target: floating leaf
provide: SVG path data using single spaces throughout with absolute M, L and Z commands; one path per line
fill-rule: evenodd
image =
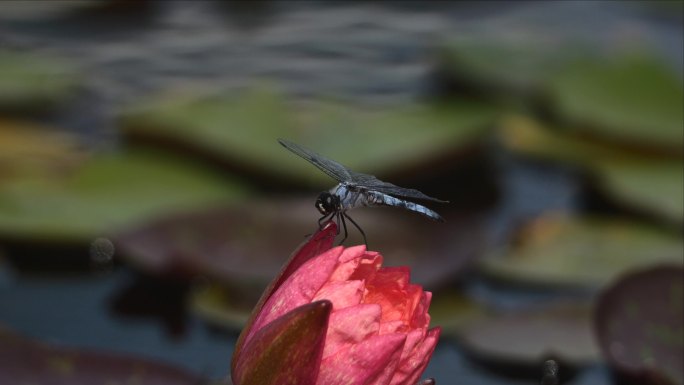
M 146 359 L 99 351 L 52 346 L 25 339 L 0 328 L 0 384 L 64 385 L 119 384 L 170 385 L 196 385 L 204 382 L 202 378 L 185 370 L 166 364 Z
M 441 47 L 438 67 L 446 76 L 450 84 L 456 88 L 455 92 L 462 94 L 483 96 L 489 99 L 509 101 L 515 104 L 538 101 L 546 83 L 567 61 L 588 55 L 584 47 L 546 37 L 532 41 L 529 35 L 526 40 L 506 39 L 470 39 L 462 37 L 448 42 Z M 559 48 L 562 44 L 564 49 Z
M 438 291 L 434 293 L 432 299 L 430 306 L 431 323 L 440 326 L 445 335 L 458 336 L 459 331 L 465 326 L 487 315 L 488 313 L 487 309 L 462 293 L 452 289 Z
M 34 178 L 0 186 L 0 233 L 3 237 L 13 239 L 34 239 L 60 241 L 90 241 L 98 236 L 166 212 L 202 207 L 219 202 L 228 202 L 244 194 L 243 188 L 225 178 L 164 155 L 139 152 L 100 156 L 92 159 L 66 178 L 56 179 Z
M 69 68 L 68 64 L 59 59 L 49 58 L 4 50 L 0 50 L 0 110 L 11 111 L 19 111 L 34 110 L 41 111 L 51 108 L 72 96 L 77 85 L 77 80 L 74 70 Z
M 238 297 L 255 303 L 264 288 L 278 272 L 289 254 L 306 236 L 316 231 L 319 214 L 314 207 L 314 197 L 303 199 L 257 200 L 230 207 L 214 207 L 204 210 L 166 217 L 120 234 L 115 241 L 118 253 L 143 269 L 156 273 L 183 271 L 190 276 L 201 275 L 218 281 L 241 293 Z M 381 251 L 393 265 L 411 265 L 413 278 L 424 285 L 434 287 L 447 283 L 481 252 L 484 242 L 482 230 L 476 218 L 450 218 L 447 224 L 432 222 L 416 214 L 396 209 L 365 209 L 349 213 L 363 227 L 368 237 L 369 249 Z M 346 245 L 360 244 L 363 240 L 357 230 L 348 222 L 349 238 Z
M 680 76 L 661 62 L 651 57 L 636 54 L 629 56 L 622 56 L 609 59 L 575 62 L 553 77 L 549 85 L 549 92 L 558 115 L 569 124 L 567 129 L 581 131 L 611 140 L 642 146 L 651 146 L 682 155 L 684 146 L 684 109 L 684 89 Z
M 595 312 L 595 324 L 597 337 L 602 351 L 611 366 L 624 376 L 630 379 L 630 383 L 651 385 L 676 384 L 680 385 L 684 382 L 684 271 L 680 260 L 678 265 L 665 265 L 632 272 L 622 277 L 600 295 Z
M 210 284 L 195 288 L 191 293 L 190 298 L 190 306 L 193 312 L 210 324 L 220 328 L 227 328 L 238 331 L 242 329 L 246 324 L 248 320 L 254 304 L 245 305 L 244 300 L 236 297 L 235 293 L 217 284 Z
M 0 181 L 7 184 L 9 180 L 28 177 L 39 176 L 50 177 L 63 176 L 76 168 L 79 164 L 87 159 L 88 154 L 84 147 L 71 135 L 31 124 L 16 121 L 0 120 Z
M 496 117 L 492 108 L 481 104 L 467 103 L 445 106 L 411 105 L 399 106 L 388 109 L 373 109 L 322 101 L 296 104 L 286 102 L 282 96 L 274 92 L 261 89 L 253 89 L 237 95 L 220 95 L 202 96 L 195 94 L 170 97 L 130 111 L 122 117 L 124 135 L 133 141 L 160 143 L 219 163 L 227 167 L 245 169 L 251 174 L 267 175 L 269 180 L 298 181 L 319 187 L 328 185 L 330 181 L 328 177 L 278 146 L 276 138 L 283 137 L 303 144 L 358 171 L 380 175 L 400 172 L 414 166 L 439 159 L 481 139 Z
M 608 161 L 596 163 L 600 174 L 598 183 L 605 192 L 619 202 L 642 211 L 651 212 L 662 218 L 665 218 L 672 223 L 682 225 L 684 218 L 684 162 L 679 161 L 664 161 L 640 159 L 635 159 L 631 161 Z
M 500 128 L 500 137 L 503 144 L 512 151 L 531 157 L 570 164 L 587 169 L 594 175 L 599 188 L 610 198 L 625 206 L 653 214 L 672 223 L 682 223 L 684 216 L 684 163 L 680 160 L 637 153 L 619 147 L 543 126 L 532 119 L 519 116 L 510 116 L 502 121 Z
M 620 274 L 630 269 L 655 263 L 680 261 L 684 252 L 684 243 L 681 238 L 664 233 L 650 227 L 621 221 L 595 218 L 575 219 L 546 214 L 536 219 L 522 228 L 516 238 L 508 248 L 486 258 L 482 262 L 483 272 L 490 276 L 501 280 L 536 285 L 580 287 L 597 287 L 605 284 Z
M 534 367 L 537 376 L 540 363 L 549 358 L 557 359 L 569 366 L 579 366 L 593 363 L 598 359 L 599 353 L 591 332 L 591 308 L 588 304 L 576 303 L 560 303 L 552 306 L 494 314 L 471 323 L 463 327 L 460 334 L 464 349 L 473 357 L 488 363 L 495 367 L 502 366 Z

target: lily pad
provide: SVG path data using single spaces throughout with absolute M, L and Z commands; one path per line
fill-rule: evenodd
M 117 253 L 142 269 L 153 273 L 183 272 L 189 277 L 202 276 L 219 282 L 240 294 L 236 296 L 254 305 L 267 285 L 280 270 L 291 251 L 318 227 L 319 214 L 314 207 L 315 197 L 305 198 L 257 200 L 230 207 L 216 207 L 162 218 L 120 234 L 116 239 Z M 485 235 L 476 217 L 451 218 L 446 224 L 429 221 L 415 214 L 395 209 L 366 209 L 349 213 L 362 226 L 368 237 L 369 249 L 382 251 L 388 265 L 406 265 L 411 267 L 413 279 L 425 286 L 436 288 L 449 282 L 482 252 Z M 345 245 L 361 244 L 363 240 L 352 224 L 348 223 L 349 237 Z
M 433 294 L 429 312 L 432 324 L 441 326 L 444 336 L 458 337 L 461 330 L 468 325 L 481 319 L 487 316 L 490 312 L 487 308 L 460 292 L 453 289 L 439 290 Z
M 454 83 L 461 86 L 461 90 L 470 93 L 474 91 L 496 96 L 521 97 L 536 96 L 542 89 L 546 81 L 570 58 L 581 55 L 582 50 L 578 47 L 573 49 L 565 45 L 566 49 L 561 50 L 554 46 L 557 42 L 550 41 L 524 42 L 484 39 L 462 39 L 451 41 L 443 45 L 440 50 L 440 68 L 448 77 Z
M 633 207 L 640 211 L 651 212 L 660 217 L 666 219 L 670 222 L 681 226 L 684 222 L 684 162 L 678 161 L 639 160 L 635 159 L 631 161 L 618 161 L 597 163 L 599 174 L 598 184 L 606 193 L 625 206 Z
M 87 159 L 89 154 L 76 138 L 66 133 L 58 132 L 49 128 L 23 122 L 0 120 L 0 182 L 8 183 L 12 180 L 35 176 L 48 177 L 62 177 L 71 172 Z
M 597 137 L 639 146 L 654 147 L 681 155 L 684 147 L 684 109 L 684 88 L 680 74 L 667 67 L 664 63 L 643 54 L 636 54 L 600 60 L 578 61 L 568 66 L 549 82 L 549 93 L 558 116 L 567 123 L 567 130 L 580 131 Z
M 0 110 L 13 112 L 40 111 L 48 110 L 58 105 L 73 96 L 79 83 L 74 69 L 70 68 L 69 64 L 61 59 L 45 57 L 4 50 L 0 50 Z
M 506 248 L 482 260 L 482 269 L 485 274 L 496 279 L 522 284 L 557 287 L 594 288 L 602 286 L 622 273 L 631 269 L 656 263 L 681 261 L 684 250 L 684 242 L 681 238 L 648 226 L 616 220 L 597 218 L 586 218 L 578 219 L 548 214 L 535 219 L 521 228 L 512 243 Z
M 182 369 L 163 363 L 136 357 L 99 351 L 53 346 L 26 339 L 6 330 L 0 329 L 0 384 L 63 385 L 119 384 L 172 385 L 195 385 L 203 383 L 204 379 L 199 376 Z
M 172 95 L 131 110 L 122 116 L 123 134 L 133 142 L 152 142 L 156 145 L 161 144 L 214 162 L 231 169 L 239 169 L 250 175 L 259 174 L 271 182 L 278 180 L 319 187 L 330 185 L 330 179 L 312 166 L 277 145 L 276 138 L 283 137 L 307 146 L 358 171 L 382 175 L 404 172 L 421 164 L 440 159 L 482 139 L 494 122 L 496 112 L 489 106 L 465 102 L 454 105 L 404 105 L 386 109 L 361 107 L 325 101 L 294 104 L 286 101 L 278 92 L 254 88 L 236 95 L 192 93 L 188 95 Z
M 221 202 L 229 202 L 245 194 L 245 189 L 226 178 L 165 155 L 141 152 L 130 152 L 119 154 L 101 155 L 93 158 L 67 177 L 58 179 L 32 178 L 0 186 L 0 237 L 15 240 L 37 240 L 63 242 L 90 242 L 97 237 L 158 215 L 177 210 L 187 210 Z
M 248 304 L 236 297 L 235 293 L 218 284 L 208 284 L 197 287 L 191 292 L 189 301 L 191 309 L 194 313 L 211 325 L 220 328 L 225 328 L 236 331 L 240 331 L 246 324 L 249 318 L 255 303 Z
M 684 217 L 684 163 L 679 159 L 671 159 L 667 157 L 655 157 L 648 154 L 638 153 L 580 136 L 543 126 L 532 119 L 518 116 L 510 116 L 503 120 L 500 129 L 500 138 L 504 146 L 513 151 L 529 157 L 570 164 L 587 170 L 595 177 L 593 180 L 604 194 L 621 205 L 641 212 L 650 213 L 669 222 L 681 225 Z
M 477 360 L 488 363 L 494 368 L 515 367 L 532 369 L 537 377 L 539 365 L 547 359 L 551 358 L 561 361 L 563 368 L 578 367 L 596 362 L 600 356 L 598 348 L 593 340 L 591 324 L 591 305 L 581 303 L 560 303 L 552 306 L 505 312 L 484 317 L 463 327 L 460 334 L 463 347 L 469 355 Z
M 679 265 L 666 265 L 630 272 L 601 293 L 595 311 L 595 321 L 596 333 L 602 352 L 612 367 L 633 384 L 658 385 L 670 384 L 679 385 L 684 384 L 684 269 L 680 261 Z

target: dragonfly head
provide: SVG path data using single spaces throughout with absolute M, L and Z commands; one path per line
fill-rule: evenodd
M 322 192 L 318 197 L 316 201 L 315 206 L 322 215 L 328 215 L 336 211 L 338 207 L 340 202 L 339 197 L 328 192 Z

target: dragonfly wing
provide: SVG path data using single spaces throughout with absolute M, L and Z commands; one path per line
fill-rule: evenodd
M 295 143 L 282 139 L 278 139 L 278 142 L 284 147 L 294 153 L 305 159 L 331 177 L 335 179 L 339 182 L 348 182 L 352 180 L 352 177 L 349 171 L 346 167 L 335 161 L 322 156 L 319 154 L 313 151 Z
M 351 172 L 351 181 L 356 184 L 365 188 L 386 194 L 399 197 L 425 200 L 443 203 L 449 203 L 447 201 L 431 197 L 418 190 L 400 187 L 390 183 L 382 181 L 371 175 L 354 172 Z

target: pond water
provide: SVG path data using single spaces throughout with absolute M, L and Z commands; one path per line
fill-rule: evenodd
M 605 2 L 442 2 L 382 4 L 370 2 L 339 3 L 335 2 L 147 2 L 138 9 L 113 12 L 89 11 L 67 12 L 59 7 L 32 10 L 16 5 L 0 7 L 0 47 L 66 58 L 85 78 L 78 105 L 42 119 L 80 134 L 94 145 L 117 146 L 115 115 L 121 108 L 165 89 L 177 87 L 207 87 L 235 90 L 258 82 L 275 83 L 294 98 L 335 97 L 363 103 L 390 105 L 420 98 L 430 93 L 435 47 L 449 39 L 494 39 L 526 42 L 557 41 L 562 44 L 574 41 L 589 42 L 596 50 L 608 52 L 627 43 L 653 47 L 678 69 L 683 65 L 680 18 L 646 12 L 637 3 Z M 163 319 L 153 315 L 128 317 L 122 309 L 141 277 L 122 266 L 100 273 L 48 276 L 15 272 L 5 267 L 0 276 L 0 323 L 30 337 L 70 346 L 87 346 L 157 358 L 217 379 L 226 374 L 236 335 L 215 331 L 193 316 L 172 307 L 162 309 L 174 315 Z M 575 176 L 563 170 L 541 169 L 499 158 L 504 173 L 502 201 L 491 215 L 491 231 L 496 240 L 509 230 L 512 220 L 552 209 L 575 211 L 578 205 L 578 183 Z M 538 380 L 514 380 L 495 375 L 467 360 L 454 342 L 442 341 L 425 375 L 437 378 L 439 384 L 493 385 L 498 384 L 536 384 Z M 519 303 L 539 301 L 539 295 L 491 288 L 473 279 L 471 291 L 495 305 L 515 307 Z M 599 366 L 582 371 L 571 383 L 577 385 L 599 385 L 611 383 L 606 368 Z

